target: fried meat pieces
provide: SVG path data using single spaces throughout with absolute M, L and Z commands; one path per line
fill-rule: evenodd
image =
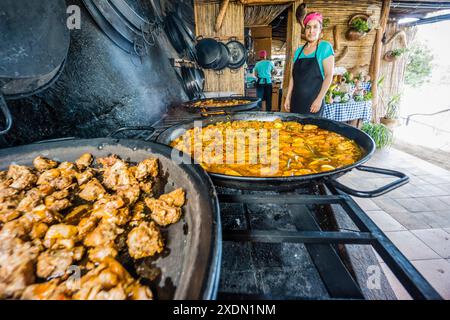
M 93 168 L 94 158 L 89 154 L 85 154 L 73 163 L 69 162 L 60 163 L 43 157 L 36 157 L 33 162 L 33 168 L 12 164 L 7 172 L 0 172 L 0 298 L 45 299 L 153 299 L 149 288 L 134 280 L 115 258 L 120 254 L 116 239 L 123 234 L 130 256 L 136 260 L 163 252 L 164 240 L 157 225 L 164 226 L 177 222 L 181 216 L 181 208 L 185 201 L 184 191 L 179 189 L 156 199 L 152 198 L 154 185 L 159 173 L 158 159 L 146 159 L 134 167 L 115 156 L 97 159 L 101 169 Z M 75 288 L 69 283 L 72 267 L 88 271 L 81 279 L 82 287 Z M 37 279 L 44 279 L 48 282 L 36 284 Z

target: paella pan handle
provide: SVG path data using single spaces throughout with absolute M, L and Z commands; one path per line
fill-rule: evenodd
M 148 141 L 155 131 L 155 128 L 150 126 L 130 126 L 128 127 L 124 127 L 120 128 L 115 131 L 111 133 L 106 137 L 110 138 L 114 138 L 117 134 L 127 131 L 149 131 L 150 133 L 149 137 L 143 140 Z
M 35 142 L 32 143 L 34 144 L 43 144 L 48 143 L 61 142 L 74 140 L 77 138 L 75 137 L 62 137 L 64 138 L 59 138 L 43 140 Z
M 331 181 L 331 183 L 335 188 L 344 192 L 350 195 L 362 198 L 371 198 L 380 196 L 400 187 L 408 183 L 409 181 L 409 177 L 403 173 L 396 171 L 392 170 L 373 167 L 365 166 L 360 166 L 355 169 L 362 171 L 380 174 L 397 177 L 400 178 L 384 186 L 374 190 L 368 191 L 362 191 L 356 190 L 346 186 L 335 180 Z
M 0 94 L 0 109 L 5 119 L 5 127 L 4 129 L 0 131 L 0 135 L 3 135 L 9 132 L 12 126 L 12 116 L 10 111 L 2 94 Z

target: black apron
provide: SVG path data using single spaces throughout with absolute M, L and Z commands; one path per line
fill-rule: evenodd
M 311 113 L 310 109 L 312 104 L 317 97 L 321 89 L 324 79 L 323 79 L 317 58 L 317 54 L 319 43 L 318 44 L 313 58 L 300 58 L 305 46 L 304 45 L 295 62 L 293 70 L 293 77 L 294 83 L 293 92 L 291 100 L 291 112 L 307 115 L 322 117 L 324 109 L 325 103 L 326 102 L 322 101 L 322 106 L 319 112 L 315 113 Z
M 257 97 L 260 98 L 260 102 L 258 104 L 258 110 L 261 111 L 262 109 L 262 102 L 265 101 L 266 103 L 266 111 L 271 111 L 272 109 L 272 83 L 267 83 L 267 79 L 257 77 L 256 87 L 257 91 Z

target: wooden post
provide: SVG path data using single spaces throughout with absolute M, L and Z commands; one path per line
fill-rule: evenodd
M 303 2 L 302 0 L 298 1 L 294 1 L 290 9 L 289 10 L 287 26 L 287 32 L 286 59 L 284 72 L 283 85 L 283 92 L 282 105 L 280 109 L 281 111 L 285 112 L 284 107 L 284 103 L 289 84 L 292 71 L 293 60 L 296 49 L 300 46 L 301 42 L 301 35 L 302 29 L 301 25 L 297 22 L 295 14 L 297 9 Z
M 382 55 L 382 40 L 384 32 L 385 32 L 390 10 L 391 0 L 383 0 L 382 8 L 380 18 L 379 26 L 376 31 L 376 35 L 374 47 L 374 53 L 372 61 L 372 72 L 371 76 L 372 82 L 372 86 L 373 104 L 372 108 L 373 112 L 373 122 L 378 124 L 380 116 L 378 110 L 379 93 L 378 88 L 379 74 Z

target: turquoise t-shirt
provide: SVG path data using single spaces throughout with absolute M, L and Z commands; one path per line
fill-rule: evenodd
M 325 41 L 320 41 L 317 51 L 317 58 L 322 76 L 324 79 L 325 77 L 324 72 L 323 61 L 334 54 L 334 51 L 332 46 L 329 42 Z M 310 58 L 314 57 L 315 53 L 315 51 L 308 55 L 306 55 L 303 51 L 300 57 L 300 59 L 305 58 Z M 297 59 L 303 47 L 303 45 L 296 50 L 294 57 L 294 64 Z
M 271 84 L 272 82 L 271 77 L 272 79 L 272 77 L 271 73 L 274 68 L 274 63 L 271 61 L 267 60 L 264 60 L 257 62 L 254 68 L 254 71 L 257 71 L 258 75 L 259 78 L 267 80 L 265 81 L 267 82 L 262 81 L 262 83 Z

